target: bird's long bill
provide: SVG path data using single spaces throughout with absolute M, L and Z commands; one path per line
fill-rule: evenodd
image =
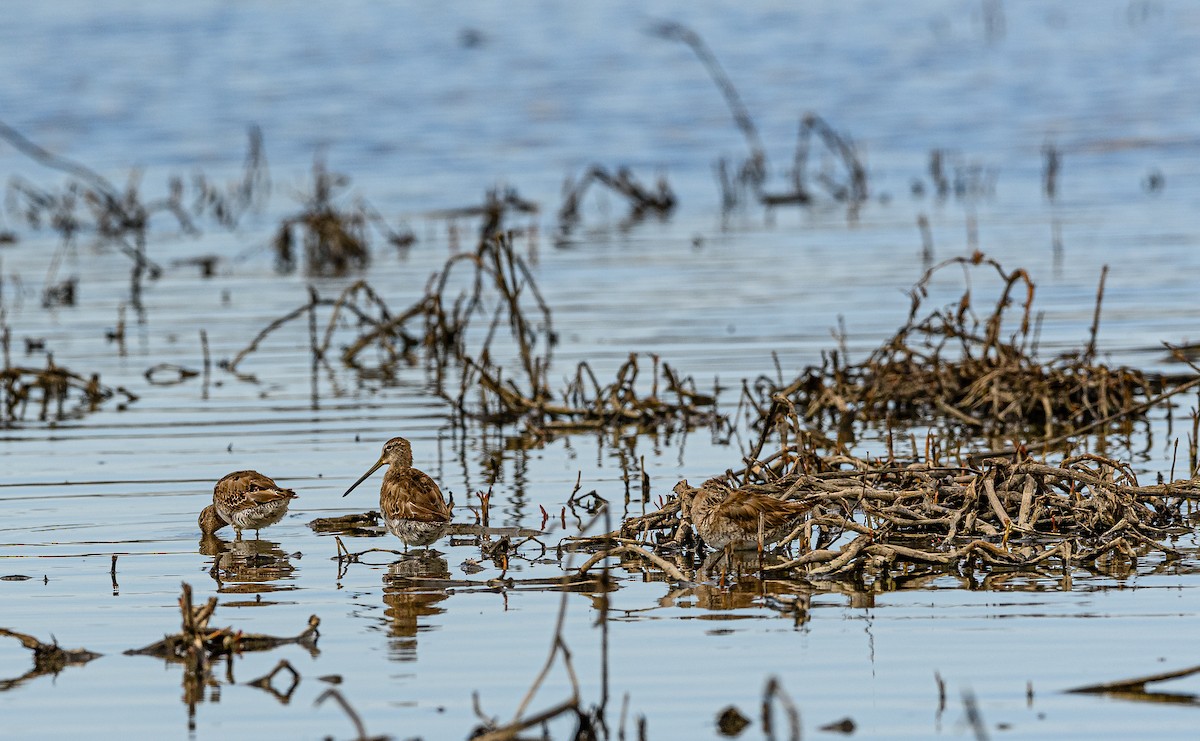
M 381 455 L 381 458 L 365 473 L 353 484 L 349 487 L 343 495 L 345 497 L 379 468 L 384 465 L 385 460 Z

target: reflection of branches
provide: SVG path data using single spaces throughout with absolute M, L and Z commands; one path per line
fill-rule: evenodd
M 315 700 L 314 705 L 318 706 L 331 697 L 341 708 L 354 725 L 357 733 L 356 741 L 387 741 L 391 737 L 386 735 L 371 736 L 367 734 L 365 725 L 358 714 L 337 689 L 329 688 Z
M 300 683 L 301 677 L 298 671 L 285 659 L 281 659 L 275 667 L 265 675 L 254 680 L 249 681 L 246 684 L 263 690 L 277 699 L 280 703 L 285 705 L 290 702 L 291 697 Z M 287 671 L 292 679 L 285 692 L 280 692 L 273 686 L 273 680 L 280 671 Z
M 500 741 L 515 738 L 524 729 L 541 724 L 573 710 L 580 725 L 579 735 L 584 735 L 583 729 L 592 729 L 592 720 L 580 706 L 580 692 L 570 650 L 565 641 L 563 634 L 570 590 L 565 587 L 572 581 L 572 575 L 568 573 L 559 579 L 564 587 L 558 611 L 550 650 L 546 660 L 517 709 L 511 722 L 498 728 L 477 709 L 477 714 L 485 720 L 485 729 L 472 738 L 488 741 Z M 532 716 L 523 717 L 525 711 L 553 667 L 556 658 L 560 657 L 571 685 L 570 697 Z M 590 527 L 604 514 L 600 513 L 581 529 L 581 533 Z M 569 562 L 566 570 L 570 572 Z

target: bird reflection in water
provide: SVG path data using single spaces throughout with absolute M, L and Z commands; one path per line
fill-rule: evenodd
M 388 572 L 383 578 L 383 598 L 391 642 L 392 659 L 403 661 L 415 661 L 417 657 L 417 633 L 436 627 L 423 619 L 442 614 L 446 610 L 438 604 L 448 598 L 447 588 L 451 581 L 450 570 L 446 560 L 431 550 L 417 554 L 413 553 L 390 565 Z
M 199 541 L 199 552 L 212 558 L 209 574 L 217 584 L 219 592 L 253 594 L 277 591 L 283 587 L 275 582 L 291 578 L 296 569 L 278 542 L 261 539 L 250 540 L 242 539 L 230 541 L 209 533 Z M 266 604 L 261 601 L 252 604 Z M 225 603 L 232 606 L 238 603 Z

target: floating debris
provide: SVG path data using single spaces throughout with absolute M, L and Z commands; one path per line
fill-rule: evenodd
M 515 188 L 510 186 L 498 186 L 487 191 L 482 205 L 432 211 L 425 214 L 430 218 L 447 220 L 452 223 L 452 234 L 458 233 L 452 222 L 462 218 L 480 218 L 479 239 L 481 243 L 506 234 L 510 235 L 517 231 L 532 233 L 536 230 L 536 225 L 531 223 L 528 227 L 518 230 L 508 228 L 507 224 L 510 214 L 518 214 L 536 216 L 540 210 L 539 203 L 523 198 Z
M 185 664 L 189 671 L 207 672 L 214 661 L 221 657 L 249 651 L 265 651 L 284 645 L 300 645 L 315 655 L 320 621 L 316 615 L 311 616 L 306 629 L 295 637 L 278 637 L 262 634 L 250 634 L 228 628 L 210 628 L 208 624 L 217 606 L 217 597 L 210 597 L 205 604 L 198 607 L 193 606 L 191 585 L 184 583 L 179 603 L 182 616 L 182 627 L 179 633 L 166 636 L 161 640 L 143 647 L 126 651 L 124 655 L 149 655 L 173 662 Z
M 266 651 L 285 645 L 300 645 L 315 657 L 319 653 L 317 649 L 319 618 L 312 614 L 305 630 L 295 637 L 279 637 L 261 634 L 250 634 L 228 628 L 211 628 L 209 623 L 217 606 L 217 597 L 210 597 L 203 606 L 193 606 L 191 585 L 183 583 L 179 603 L 183 624 L 179 633 L 166 636 L 161 640 L 138 649 L 127 650 L 123 654 L 154 656 L 169 662 L 183 665 L 183 698 L 188 707 L 189 729 L 195 729 L 195 706 L 204 700 L 204 688 L 218 684 L 212 673 L 215 662 L 224 657 L 227 661 L 228 682 L 233 684 L 232 669 L 234 656 L 246 652 Z M 286 703 L 299 680 L 293 669 L 293 686 L 287 693 L 282 695 L 270 690 L 277 698 Z M 277 668 L 265 677 L 268 687 L 271 679 L 281 668 Z M 266 690 L 258 679 L 255 685 Z
M 1200 666 L 1193 666 L 1180 670 L 1176 670 L 1122 680 L 1078 687 L 1067 690 L 1067 692 L 1085 694 L 1103 694 L 1122 699 L 1148 702 L 1193 705 L 1200 705 L 1200 697 L 1192 693 L 1174 693 L 1148 690 L 1146 685 L 1190 676 L 1200 673 Z
M 101 654 L 83 649 L 62 649 L 56 642 L 49 644 L 45 643 L 33 636 L 8 629 L 0 628 L 0 635 L 15 638 L 26 648 L 33 652 L 34 666 L 29 672 L 17 678 L 0 681 L 0 691 L 10 690 L 34 678 L 47 674 L 56 675 L 68 666 L 85 664 L 101 656 Z
M 176 385 L 182 383 L 188 379 L 200 375 L 200 371 L 193 370 L 176 364 L 164 363 L 159 363 L 145 371 L 144 376 L 151 385 L 166 386 Z
M 336 533 L 354 535 L 370 534 L 374 535 L 383 533 L 379 511 L 369 511 L 365 513 L 357 513 L 337 517 L 317 518 L 309 522 L 308 526 L 318 533 Z
M 729 737 L 738 737 L 751 723 L 750 719 L 740 712 L 736 707 L 731 705 L 722 710 L 717 716 L 716 723 L 718 731 L 722 736 Z

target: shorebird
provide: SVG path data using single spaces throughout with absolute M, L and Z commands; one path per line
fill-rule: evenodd
M 243 529 L 255 529 L 257 538 L 259 529 L 276 523 L 285 515 L 290 501 L 298 496 L 293 491 L 279 486 L 271 479 L 255 471 L 248 470 L 230 473 L 219 480 L 214 487 L 213 502 L 202 510 L 197 521 L 203 534 L 209 535 L 228 525 L 233 525 L 240 539 Z
M 410 545 L 428 547 L 446 532 L 452 516 L 453 501 L 446 503 L 436 482 L 425 473 L 412 467 L 412 455 L 410 442 L 402 437 L 394 437 L 385 443 L 378 461 L 342 494 L 347 495 L 379 468 L 388 464 L 380 490 L 380 507 L 387 529 L 404 543 L 406 552 Z
M 733 489 L 718 479 L 710 479 L 695 490 L 682 480 L 673 489 L 680 496 L 681 512 L 693 525 L 706 544 L 717 550 L 750 547 L 764 547 L 780 540 L 791 533 L 813 504 L 794 500 L 782 500 L 762 493 L 741 489 Z

